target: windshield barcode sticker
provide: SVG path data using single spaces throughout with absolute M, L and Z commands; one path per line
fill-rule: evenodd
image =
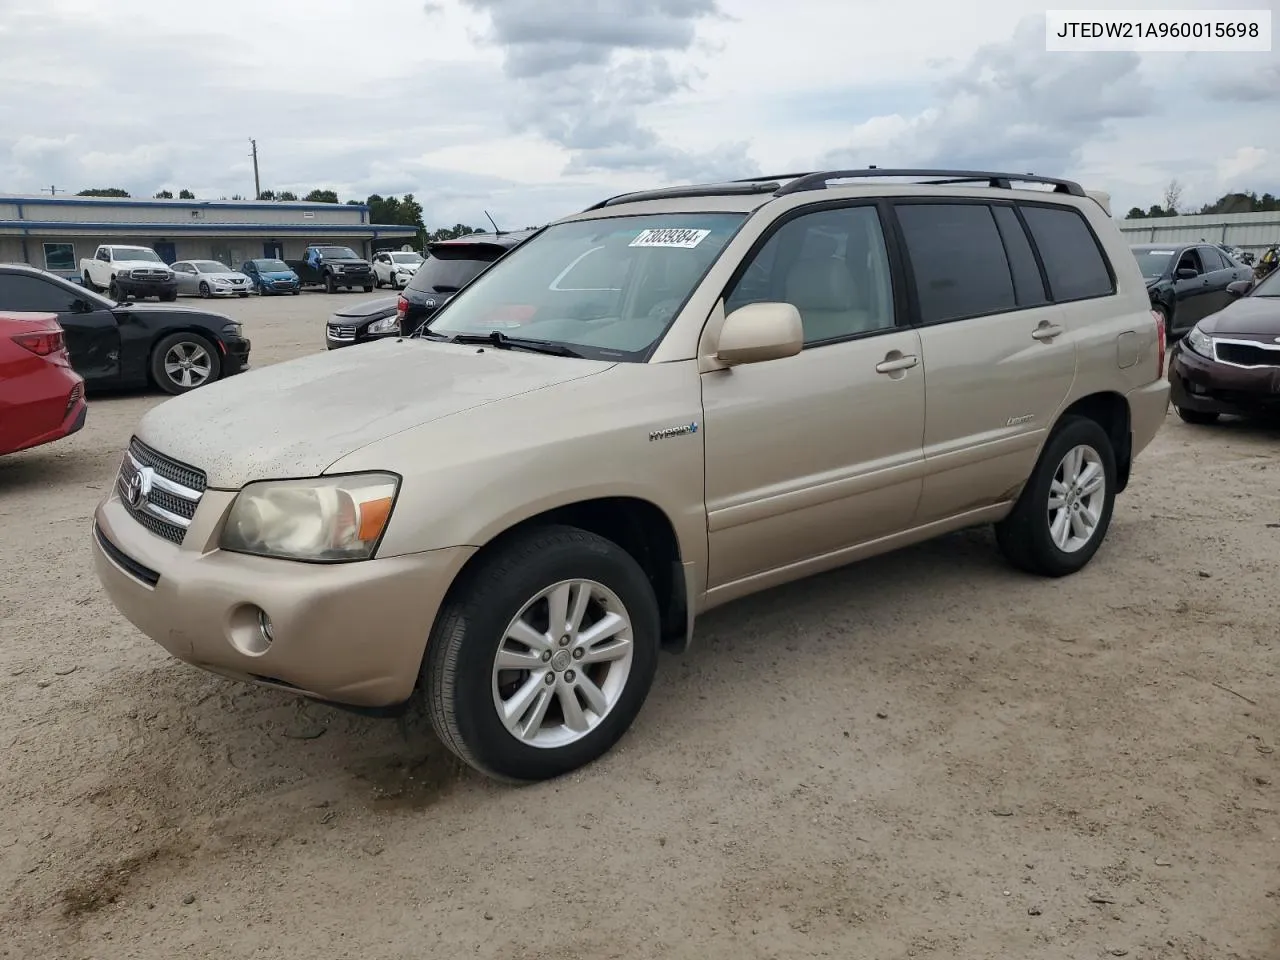
M 667 228 L 653 228 L 642 231 L 628 246 L 635 247 L 659 247 L 692 249 L 699 245 L 712 231 L 705 229 Z

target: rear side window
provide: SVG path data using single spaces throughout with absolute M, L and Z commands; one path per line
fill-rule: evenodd
M 504 252 L 503 248 L 490 244 L 443 244 L 432 249 L 408 284 L 408 289 L 424 293 L 454 293 L 473 279 Z
M 921 322 L 928 324 L 1012 310 L 1017 306 L 1012 275 L 999 230 L 990 207 L 980 204 L 914 203 L 899 205 L 895 208 L 907 248 L 917 293 Z
M 1030 243 L 1015 211 L 1010 206 L 995 206 L 993 211 L 1010 265 L 1018 306 L 1028 307 L 1046 304 L 1048 299 L 1042 276 Z
M 1222 255 L 1217 249 L 1210 247 L 1200 247 L 1199 251 L 1205 272 L 1212 272 L 1228 268 Z
M 1051 294 L 1056 302 L 1104 296 L 1114 293 L 1114 284 L 1101 250 L 1084 217 L 1074 209 L 1058 207 L 1024 206 L 1022 212 L 1045 267 Z

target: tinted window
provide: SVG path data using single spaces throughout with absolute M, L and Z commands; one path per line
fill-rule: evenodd
M 1054 300 L 1062 301 L 1109 295 L 1114 292 L 1114 286 L 1102 253 L 1084 217 L 1074 209 L 1025 206 L 1022 211 L 1045 267 Z
M 1046 303 L 1048 299 L 1039 267 L 1025 231 L 1014 210 L 1007 206 L 997 206 L 992 208 L 1010 265 L 1018 306 L 1033 306 Z
M 39 277 L 9 274 L 0 274 L 0 311 L 64 313 L 69 312 L 76 295 L 59 285 Z
M 755 255 L 726 299 L 726 312 L 752 302 L 771 301 L 792 303 L 801 314 L 806 345 L 893 327 L 895 322 L 893 295 L 886 249 L 879 217 L 875 207 L 861 206 L 810 213 L 785 222 Z
M 931 323 L 1010 310 L 1016 306 L 1013 282 L 1003 243 L 990 207 L 978 204 L 923 203 L 898 205 L 896 209 L 907 246 L 916 287 L 922 322 Z
M 1189 248 L 1182 253 L 1177 266 L 1178 270 L 1188 269 L 1193 270 L 1198 274 L 1204 272 L 1197 251 L 1193 248 Z
M 424 261 L 408 285 L 408 289 L 424 293 L 454 293 L 476 276 L 504 252 L 504 248 L 493 245 L 477 244 L 456 244 L 436 247 Z
M 1211 272 L 1226 269 L 1227 265 L 1224 261 L 1222 254 L 1217 249 L 1210 247 L 1199 247 L 1198 251 L 1200 255 L 1202 263 L 1206 272 Z

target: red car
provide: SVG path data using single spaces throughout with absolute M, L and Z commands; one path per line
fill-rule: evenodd
M 0 313 L 0 455 L 48 443 L 78 431 L 84 424 L 87 412 L 83 378 L 73 371 L 65 343 L 63 330 L 55 315 L 39 313 Z

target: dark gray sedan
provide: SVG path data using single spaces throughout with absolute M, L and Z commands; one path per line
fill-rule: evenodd
M 391 336 L 398 336 L 401 332 L 400 319 L 397 311 L 398 297 L 384 297 L 345 307 L 334 313 L 327 322 L 325 338 L 328 350 L 376 340 Z

